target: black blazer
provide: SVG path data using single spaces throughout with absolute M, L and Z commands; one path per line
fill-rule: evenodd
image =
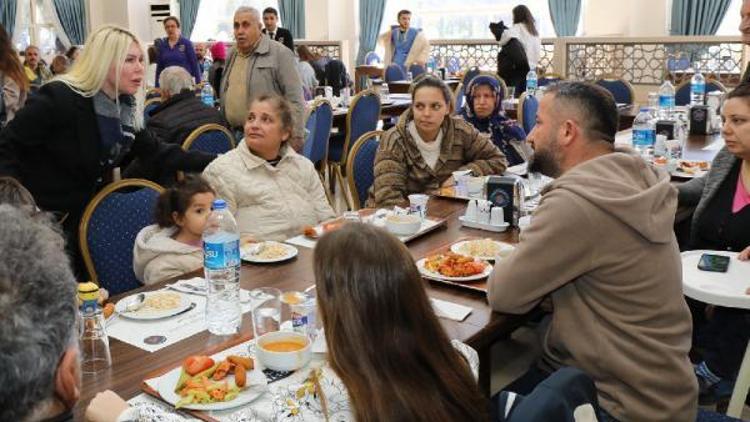
M 294 45 L 294 41 L 291 32 L 285 28 L 277 27 L 273 39 L 281 43 L 291 50 L 295 53 Z M 261 31 L 265 34 L 267 34 L 267 30 L 265 28 Z

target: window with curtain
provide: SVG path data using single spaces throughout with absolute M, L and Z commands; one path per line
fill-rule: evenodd
M 13 43 L 18 51 L 23 51 L 28 45 L 33 44 L 40 48 L 41 56 L 46 59 L 58 53 L 64 52 L 67 39 L 61 31 L 56 22 L 56 13 L 50 0 L 24 0 L 18 2 L 16 21 L 16 29 L 13 35 Z
M 258 9 L 260 13 L 267 7 L 272 7 L 279 11 L 278 0 L 211 0 L 201 2 L 198 12 L 194 28 L 190 37 L 192 41 L 203 41 L 210 40 L 233 41 L 233 18 L 235 10 L 241 6 L 249 6 Z M 283 27 L 283 21 L 278 24 Z
M 716 35 L 721 36 L 740 36 L 739 28 L 738 30 L 741 21 L 740 10 L 743 0 L 732 0 L 732 1 L 717 31 Z
M 548 0 L 474 0 L 470 1 L 462 0 L 387 0 L 380 33 L 387 31 L 391 25 L 397 25 L 397 14 L 399 10 L 406 9 L 412 12 L 411 26 L 423 29 L 428 39 L 489 39 L 494 38 L 488 27 L 490 22 L 504 21 L 508 27 L 512 26 L 512 10 L 516 5 L 525 4 L 530 10 L 536 21 L 537 29 L 542 37 L 555 37 L 555 32 L 549 12 Z

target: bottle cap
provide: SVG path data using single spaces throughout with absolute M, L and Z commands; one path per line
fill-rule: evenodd
M 226 209 L 227 205 L 225 200 L 221 199 L 215 199 L 212 204 L 213 211 L 214 210 L 219 210 Z

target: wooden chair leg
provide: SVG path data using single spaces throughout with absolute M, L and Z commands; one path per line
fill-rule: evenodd
M 341 167 L 342 166 L 336 166 L 335 171 L 336 169 L 336 179 L 340 186 L 342 197 L 343 195 L 347 208 L 347 210 L 351 210 L 353 208 L 351 199 L 349 198 L 348 191 Z

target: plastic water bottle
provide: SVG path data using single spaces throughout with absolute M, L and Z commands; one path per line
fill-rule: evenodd
M 699 69 L 697 65 L 694 66 L 695 72 L 691 80 L 691 105 L 701 105 L 705 104 L 705 98 L 706 88 L 705 77 L 701 74 Z
M 666 80 L 662 84 L 659 89 L 659 100 L 660 118 L 665 119 L 669 118 L 674 111 L 675 103 L 675 90 L 673 86 L 670 81 Z
M 209 332 L 219 335 L 236 334 L 239 330 L 241 319 L 241 313 L 239 296 L 240 282 L 240 260 L 239 241 L 240 237 L 237 223 L 228 209 L 225 201 L 217 198 L 213 203 L 213 210 L 209 216 L 206 228 L 203 234 L 204 268 L 208 291 L 206 309 L 206 320 Z
M 530 95 L 535 95 L 537 90 L 538 82 L 538 78 L 536 72 L 532 69 L 527 73 L 526 80 L 526 92 Z
M 642 154 L 654 146 L 656 134 L 655 126 L 652 120 L 649 108 L 643 107 L 633 121 L 632 135 L 633 139 L 633 147 Z
M 214 107 L 214 92 L 212 87 L 210 83 L 206 82 L 201 90 L 201 101 L 205 104 L 211 107 Z

